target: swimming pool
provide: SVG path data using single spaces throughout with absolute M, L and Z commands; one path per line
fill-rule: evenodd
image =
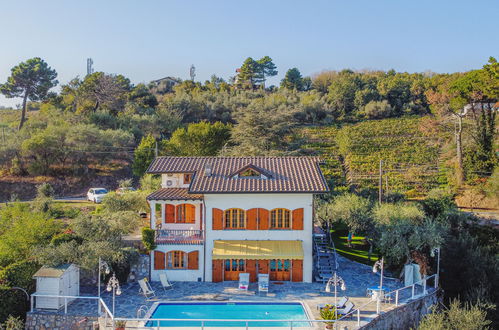
M 233 321 L 204 321 L 205 327 L 244 327 L 246 323 L 238 320 L 259 320 L 253 322 L 249 321 L 247 326 L 254 327 L 290 327 L 290 322 L 284 320 L 308 320 L 309 318 L 304 305 L 300 302 L 274 302 L 270 303 L 252 302 L 201 302 L 197 303 L 187 302 L 161 302 L 153 305 L 147 318 L 146 327 L 152 327 L 157 326 L 159 321 L 161 327 L 197 327 L 201 326 L 201 321 L 185 321 L 188 319 L 235 320 Z M 304 327 L 311 326 L 309 322 L 293 322 L 293 327 Z M 171 319 L 173 320 L 156 321 L 152 321 L 155 319 Z M 182 319 L 182 321 L 177 321 L 174 319 Z M 281 320 L 271 322 L 270 320 Z

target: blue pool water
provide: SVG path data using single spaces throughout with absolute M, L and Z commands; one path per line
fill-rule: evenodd
M 153 327 L 158 325 L 158 321 L 152 321 L 155 319 L 207 319 L 236 320 L 222 322 L 212 321 L 205 322 L 205 326 L 210 327 L 240 327 L 245 326 L 245 322 L 237 321 L 238 320 L 264 320 L 257 322 L 248 322 L 248 325 L 254 327 L 290 327 L 290 322 L 283 321 L 271 322 L 265 320 L 308 320 L 308 318 L 303 307 L 300 303 L 293 302 L 287 303 L 257 303 L 245 302 L 223 303 L 214 302 L 212 303 L 159 303 L 146 324 L 147 327 Z M 201 321 L 169 321 L 159 321 L 162 327 L 197 327 L 201 326 Z M 307 322 L 293 322 L 294 327 L 302 327 L 311 325 Z

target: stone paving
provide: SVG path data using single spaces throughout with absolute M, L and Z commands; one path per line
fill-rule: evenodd
M 178 301 L 182 300 L 209 301 L 304 301 L 308 306 L 314 318 L 321 319 L 315 305 L 321 303 L 333 303 L 333 293 L 325 293 L 325 283 L 301 283 L 281 282 L 282 284 L 270 283 L 268 296 L 262 296 L 257 293 L 257 283 L 251 283 L 248 292 L 242 292 L 237 289 L 237 282 L 210 283 L 206 282 L 173 282 L 173 289 L 164 291 L 159 282 L 153 282 L 152 286 L 156 293 L 156 298 L 148 299 L 139 294 L 139 287 L 138 283 L 125 284 L 121 286 L 122 294 L 116 297 L 115 317 L 136 318 L 138 309 L 143 305 L 148 310 L 155 301 Z M 363 305 L 370 301 L 366 296 L 366 288 L 379 285 L 379 275 L 372 273 L 372 267 L 346 259 L 338 254 L 339 269 L 338 274 L 346 281 L 347 291 L 338 290 L 338 297 L 346 296 L 357 306 Z M 97 304 L 96 300 L 78 299 L 68 305 L 68 314 L 75 315 L 97 315 Z M 383 286 L 393 290 L 402 287 L 402 282 L 384 277 Z M 375 312 L 376 304 L 372 303 L 362 311 L 362 317 L 367 320 Z M 112 294 L 104 290 L 102 297 L 108 307 L 112 310 Z M 81 294 L 87 296 L 96 296 L 96 288 L 90 287 L 82 287 Z M 63 308 L 56 313 L 64 313 Z

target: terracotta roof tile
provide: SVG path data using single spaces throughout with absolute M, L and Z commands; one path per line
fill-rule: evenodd
M 246 193 L 286 192 L 295 193 L 301 192 L 314 193 L 322 193 L 330 191 L 319 167 L 320 158 L 314 157 L 265 157 L 261 156 L 253 157 L 168 157 L 157 157 L 149 167 L 147 173 L 194 173 L 193 179 L 189 188 L 189 193 Z M 261 169 L 272 177 L 266 179 L 262 178 L 246 177 L 235 178 L 231 176 L 237 171 L 250 165 Z M 211 165 L 211 175 L 206 175 L 205 170 L 206 165 Z
M 158 190 L 147 196 L 147 200 L 202 200 L 204 195 L 198 194 L 193 194 L 189 193 L 187 188 L 162 188 Z

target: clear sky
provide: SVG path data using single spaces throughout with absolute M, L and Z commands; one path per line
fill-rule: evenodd
M 152 0 L 118 1 L 102 0 L 98 1 L 0 0 L 0 82 L 4 82 L 13 66 L 31 57 L 41 57 L 57 70 L 59 82 L 65 83 L 75 76 L 84 76 L 86 71 L 86 57 L 93 57 L 95 70 L 122 74 L 130 78 L 133 83 L 146 82 L 166 76 L 176 76 L 188 80 L 190 64 L 196 65 L 197 80 L 204 81 L 214 74 L 228 79 L 247 56 L 258 58 L 267 55 L 273 58 L 280 74 L 268 83 L 277 84 L 288 68 L 297 67 L 305 76 L 329 69 L 392 69 L 411 72 L 431 70 L 437 72 L 464 71 L 481 67 L 492 56 L 499 57 L 498 0 L 331 0 L 327 1 L 259 0 L 202 0 L 156 1 Z M 20 99 L 6 99 L 1 96 L 0 105 L 14 105 L 20 103 Z

